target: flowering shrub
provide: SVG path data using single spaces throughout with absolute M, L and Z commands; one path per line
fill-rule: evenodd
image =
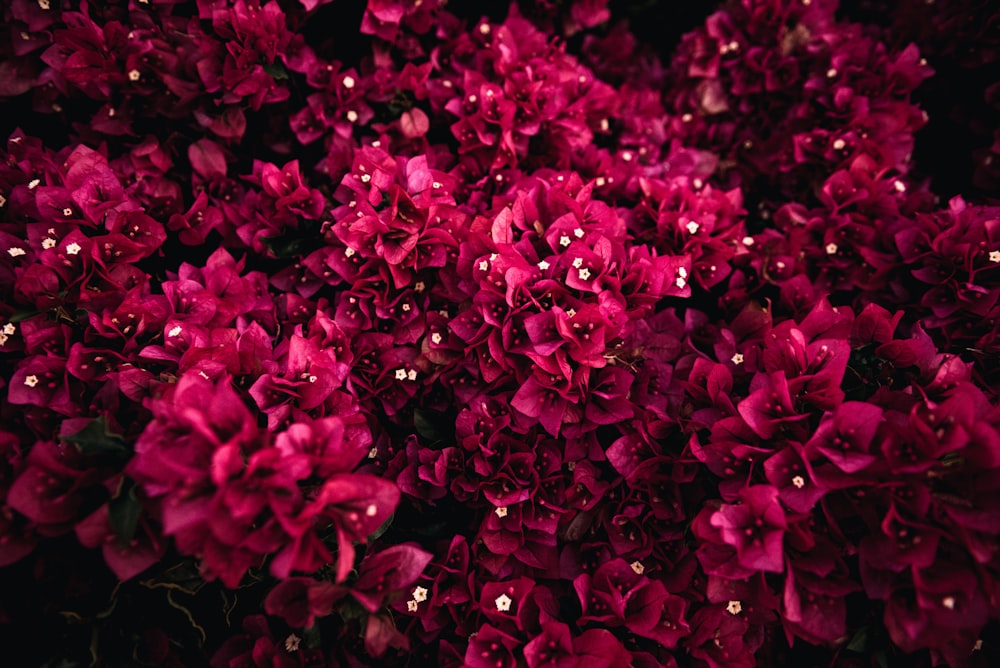
M 838 3 L 831 0 L 732 0 L 701 10 L 638 2 L 447 3 L 443 0 L 134 0 L 103 3 L 15 0 L 3 5 L 0 84 L 5 144 L 0 149 L 0 635 L 33 665 L 390 666 L 986 666 L 996 662 L 1000 611 L 1000 202 L 996 192 L 996 12 L 962 0 Z M 949 161 L 934 159 L 951 128 L 934 117 L 976 119 Z M 936 70 L 987 80 L 972 95 Z

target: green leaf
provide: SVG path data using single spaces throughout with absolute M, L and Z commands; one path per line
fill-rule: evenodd
M 261 239 L 264 244 L 276 258 L 290 258 L 305 254 L 316 241 L 305 238 L 296 236 L 285 236 L 281 237 L 273 237 Z
M 381 537 L 389 528 L 393 522 L 395 515 L 391 514 L 384 523 L 374 530 L 374 532 L 367 537 L 367 541 L 370 542 L 374 541 Z
M 849 651 L 866 654 L 870 644 L 870 627 L 866 626 L 859 629 L 854 635 L 845 648 Z
M 133 453 L 126 443 L 123 437 L 110 431 L 106 419 L 102 417 L 98 417 L 90 422 L 83 430 L 62 438 L 64 441 L 75 444 L 82 453 L 86 455 L 103 456 L 121 459 L 129 459 Z
M 445 436 L 437 427 L 439 415 L 432 412 L 421 409 L 414 409 L 414 426 L 418 434 L 429 442 L 434 443 L 444 440 Z
M 275 62 L 274 63 L 264 64 L 262 69 L 275 80 L 287 80 L 289 77 L 288 73 L 281 63 Z
M 19 323 L 29 319 L 39 314 L 39 311 L 19 311 L 12 314 L 8 319 L 9 322 L 14 323 Z
M 119 545 L 123 547 L 127 546 L 134 537 L 142 510 L 141 505 L 136 495 L 134 486 L 130 486 L 128 490 L 121 493 L 109 502 L 109 521 L 118 539 Z

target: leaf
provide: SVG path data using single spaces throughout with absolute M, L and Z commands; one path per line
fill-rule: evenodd
M 129 460 L 133 453 L 122 436 L 109 431 L 107 420 L 103 417 L 98 417 L 90 422 L 84 429 L 71 435 L 62 437 L 64 441 L 75 444 L 84 455 L 104 456 Z
M 377 528 L 369 535 L 367 539 L 369 542 L 373 542 L 385 534 L 392 524 L 395 517 L 395 514 L 388 516 L 385 522 Z
M 858 630 L 844 649 L 862 654 L 866 654 L 870 645 L 870 627 L 866 626 Z
M 433 414 L 433 412 L 421 409 L 414 409 L 414 426 L 418 434 L 430 443 L 436 443 L 444 440 L 444 434 L 437 428 L 436 424 L 438 420 L 434 419 L 441 416 Z
M 305 237 L 289 236 L 262 238 L 264 244 L 276 258 L 287 258 L 299 256 L 305 254 L 315 244 L 315 240 L 311 240 Z
M 41 311 L 19 311 L 12 314 L 8 319 L 9 322 L 14 323 L 19 323 L 29 319 L 39 314 Z
M 276 80 L 287 80 L 289 77 L 287 70 L 279 62 L 273 62 L 275 63 L 263 64 L 263 71 Z
M 134 537 L 142 511 L 141 505 L 136 495 L 136 488 L 132 485 L 127 491 L 118 495 L 109 502 L 109 521 L 121 547 L 126 547 Z

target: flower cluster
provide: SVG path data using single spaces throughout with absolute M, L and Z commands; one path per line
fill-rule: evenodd
M 943 71 L 982 76 L 995 61 L 995 16 L 962 0 L 893 3 L 820 0 L 732 0 L 699 14 L 644 2 L 447 3 L 442 0 L 131 0 L 126 3 L 14 0 L 0 10 L 7 40 L 0 44 L 0 132 L 0 471 L 0 636 L 27 648 L 37 665 L 518 666 L 990 665 L 999 650 L 990 634 L 1000 622 L 1000 364 L 1000 210 L 989 196 L 996 128 L 970 130 L 965 183 L 921 148 L 949 107 L 933 96 Z M 995 118 L 994 81 L 954 106 L 953 117 Z M 678 43 L 649 42 L 646 20 L 677 11 Z

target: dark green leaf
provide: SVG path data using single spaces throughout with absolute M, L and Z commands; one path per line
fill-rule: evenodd
M 388 517 L 385 522 L 376 529 L 373 533 L 368 536 L 367 540 L 370 542 L 377 540 L 380 537 L 388 530 L 392 523 L 394 519 L 395 515 L 393 514 Z
M 132 452 L 121 435 L 112 433 L 109 429 L 105 418 L 100 417 L 93 420 L 82 430 L 74 434 L 64 437 L 63 440 L 75 444 L 83 454 L 127 459 L 131 457 Z
M 296 236 L 285 236 L 279 237 L 264 238 L 262 242 L 276 258 L 286 258 L 295 257 L 303 254 L 308 251 L 315 242 L 305 238 Z
M 869 635 L 870 627 L 866 626 L 859 629 L 854 635 L 846 647 L 847 650 L 864 654 L 867 653 L 870 643 L 870 637 Z
M 432 412 L 420 409 L 414 409 L 414 426 L 418 434 L 427 441 L 431 443 L 439 442 L 444 440 L 444 435 L 437 427 L 438 422 L 435 418 L 440 417 Z
M 276 80 L 286 80 L 289 78 L 288 74 L 283 65 L 277 62 L 263 65 L 263 71 Z
M 8 318 L 9 322 L 14 323 L 19 323 L 38 315 L 39 311 L 19 311 L 14 313 Z
M 134 537 L 142 510 L 141 505 L 135 493 L 135 487 L 131 486 L 109 502 L 109 521 L 113 530 L 118 538 L 119 544 L 123 547 L 127 546 Z

